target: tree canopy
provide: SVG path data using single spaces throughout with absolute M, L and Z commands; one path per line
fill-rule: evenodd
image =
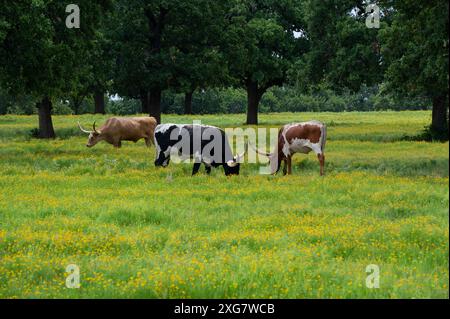
M 439 134 L 448 136 L 448 97 L 449 79 L 448 75 L 449 65 L 449 23 L 448 16 L 449 4 L 447 0 L 420 1 L 404 0 L 386 1 L 385 6 L 396 8 L 392 23 L 381 31 L 381 38 L 383 42 L 383 56 L 388 66 L 386 73 L 386 86 L 388 90 L 405 95 L 424 95 L 433 100 L 432 130 Z
M 3 1 L 0 20 L 2 45 L 0 47 L 0 74 L 2 81 L 2 86 L 6 88 L 8 92 L 30 94 L 36 98 L 39 111 L 40 122 L 40 137 L 55 137 L 51 117 L 52 99 L 71 91 L 82 79 L 85 74 L 84 61 L 92 48 L 92 40 L 102 12 L 108 8 L 109 0 L 93 2 L 85 0 L 78 2 L 79 8 L 83 15 L 83 19 L 80 28 L 68 28 L 65 23 L 67 15 L 66 4 L 56 1 Z

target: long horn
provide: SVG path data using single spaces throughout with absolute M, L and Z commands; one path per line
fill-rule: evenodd
M 88 131 L 83 128 L 82 127 L 79 121 L 78 124 L 78 125 L 80 129 L 83 133 L 90 134 L 91 132 L 92 131 Z
M 263 152 L 259 150 L 251 144 L 250 143 L 251 148 L 257 153 L 263 156 L 269 157 L 272 156 L 272 153 L 269 153 Z
M 240 160 L 244 157 L 248 150 L 248 143 L 246 142 L 244 147 L 244 151 L 242 153 L 237 155 L 235 160 L 237 161 L 235 162 L 240 162 Z
M 234 159 L 227 162 L 227 165 L 230 167 L 235 167 L 240 164 L 241 159 L 245 156 L 245 154 L 248 150 L 248 143 L 245 143 L 244 150 L 244 152 L 240 154 L 236 155 Z
M 93 126 L 93 130 L 95 133 L 100 134 L 100 131 L 97 131 L 96 128 L 96 121 L 94 121 Z

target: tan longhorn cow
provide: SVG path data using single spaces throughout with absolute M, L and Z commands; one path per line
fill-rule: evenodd
M 94 147 L 99 141 L 104 141 L 112 145 L 117 148 L 121 147 L 123 141 L 131 141 L 135 143 L 141 139 L 145 139 L 146 146 L 150 147 L 153 142 L 154 136 L 154 132 L 157 122 L 155 118 L 151 117 L 118 118 L 114 117 L 107 120 L 105 124 L 99 129 L 96 128 L 96 123 L 94 122 L 92 131 L 89 131 L 83 128 L 78 121 L 78 125 L 81 131 L 89 135 L 88 141 L 86 145 L 88 147 Z
M 327 129 L 326 125 L 318 121 L 311 121 L 307 122 L 286 124 L 279 130 L 277 146 L 273 153 L 267 153 L 259 151 L 255 147 L 255 151 L 261 155 L 269 157 L 271 174 L 275 174 L 280 170 L 281 162 L 284 162 L 284 166 L 283 171 L 284 175 L 288 174 L 292 174 L 292 156 L 296 153 L 308 154 L 312 151 L 316 154 L 320 163 L 320 175 L 324 176 L 325 157 L 324 153 L 327 135 Z

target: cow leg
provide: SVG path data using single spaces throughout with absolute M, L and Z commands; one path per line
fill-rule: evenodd
M 322 153 L 317 155 L 320 163 L 320 175 L 323 176 L 324 176 L 324 171 L 325 159 L 325 155 Z
M 198 172 L 201 166 L 201 163 L 194 163 L 192 174 L 192 176 L 196 175 Z
M 151 139 L 149 138 L 145 138 L 145 142 L 147 147 L 151 147 L 152 143 Z
M 203 163 L 205 167 L 206 172 L 209 176 L 210 175 L 212 167 L 210 163 L 204 162 Z
M 114 145 L 115 148 L 121 148 L 122 145 L 120 139 L 119 141 L 115 141 L 113 145 Z
M 288 156 L 287 159 L 287 173 L 288 175 L 292 175 L 292 156 Z
M 287 175 L 287 159 L 283 159 L 282 162 L 283 160 L 283 175 Z

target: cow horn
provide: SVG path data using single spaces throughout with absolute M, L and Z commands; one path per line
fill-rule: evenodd
M 82 127 L 79 121 L 78 124 L 78 125 L 80 129 L 83 133 L 90 134 L 91 134 L 91 131 L 88 131 L 83 128 Z
M 239 161 L 245 156 L 245 152 L 246 154 L 248 150 L 248 143 L 245 143 L 244 150 L 241 154 L 239 154 L 235 157 L 235 161 L 237 162 L 241 162 Z
M 230 167 L 235 167 L 240 164 L 241 159 L 245 156 L 245 152 L 246 153 L 248 149 L 248 145 L 249 144 L 245 143 L 244 152 L 235 156 L 233 160 L 228 161 L 227 164 Z
M 259 150 L 251 144 L 250 145 L 255 152 L 263 156 L 270 157 L 272 156 L 272 153 L 263 152 Z
M 94 121 L 93 126 L 93 132 L 94 132 L 98 134 L 102 133 L 101 132 L 96 130 L 96 121 Z

